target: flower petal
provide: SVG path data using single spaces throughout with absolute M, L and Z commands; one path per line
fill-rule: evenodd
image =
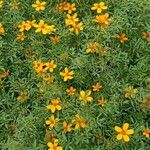
M 123 126 L 123 130 L 127 130 L 129 128 L 129 124 L 128 123 L 124 123 Z
M 117 126 L 116 125 L 114 129 L 116 130 L 114 131 L 120 132 L 123 130 L 119 127 Z
M 134 130 L 132 129 L 130 129 L 126 131 L 126 134 L 130 134 L 128 135 L 133 134 L 134 134 Z
M 123 135 L 123 138 L 125 142 L 129 142 L 130 140 L 129 136 L 127 135 Z
M 119 134 L 116 136 L 117 140 L 121 140 L 123 136 L 122 134 Z

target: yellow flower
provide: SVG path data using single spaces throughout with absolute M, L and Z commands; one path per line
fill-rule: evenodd
M 4 33 L 5 31 L 3 26 L 0 22 L 0 33 Z
M 80 33 L 78 32 L 83 30 L 83 23 L 81 22 L 78 23 L 75 23 L 71 25 L 73 26 L 69 29 L 71 33 L 72 32 L 76 32 L 74 33 L 78 35 Z
M 52 144 L 52 142 L 48 142 L 47 145 L 49 148 L 48 150 L 63 150 L 63 147 L 59 146 L 58 145 L 58 140 L 56 138 Z
M 117 126 L 115 126 L 114 130 L 115 128 L 115 131 L 119 132 L 117 136 L 116 135 L 117 140 L 121 140 L 122 138 L 125 142 L 129 142 L 130 140 L 129 136 L 128 135 L 134 134 L 134 130 L 133 129 L 129 129 L 128 131 L 129 125 L 128 123 L 124 123 L 123 126 L 123 128 L 121 128 Z
M 50 71 L 51 72 L 55 71 L 54 70 L 57 66 L 58 65 L 54 64 L 54 60 L 51 61 L 46 63 L 45 62 L 46 69 Z
M 123 43 L 128 40 L 128 38 L 126 34 L 122 33 L 120 34 L 118 34 L 117 37 L 120 42 Z
M 72 124 L 67 124 L 67 122 L 65 120 L 63 123 L 63 131 L 64 133 L 71 132 L 72 128 L 71 130 Z
M 150 129 L 145 129 L 143 132 L 143 134 L 146 138 L 150 138 Z
M 98 100 L 98 104 L 103 107 L 104 105 L 105 107 L 105 101 L 103 97 L 102 98 Z
M 130 86 L 126 88 L 125 91 L 125 97 L 128 98 L 135 98 L 137 93 L 138 93 L 138 90 L 133 88 L 133 86 Z
M 19 96 L 18 95 L 17 100 L 24 101 L 28 99 L 29 98 L 27 93 L 25 92 L 21 92 Z
M 102 87 L 102 85 L 99 85 L 101 84 L 97 82 L 96 84 L 92 86 L 94 92 L 97 91 L 99 91 Z
M 29 26 L 34 27 L 35 27 L 36 24 L 36 20 L 30 20 L 32 21 L 28 20 L 26 22 Z
M 12 8 L 10 9 L 17 9 L 17 10 L 21 7 L 20 2 L 18 2 L 15 0 L 13 1 L 8 5 Z
M 0 0 L 0 8 L 3 7 L 3 0 Z
M 80 92 L 79 100 L 82 100 L 86 102 L 91 102 L 93 99 L 93 97 L 91 97 L 91 91 L 90 90 L 86 91 L 86 92 L 82 90 L 81 92 L 80 90 Z
M 70 4 L 72 3 L 67 3 L 64 8 L 65 11 L 68 11 L 68 14 L 70 14 L 75 11 L 76 11 L 76 8 L 75 3 Z
M 86 53 L 95 53 L 98 47 L 98 43 L 94 42 L 92 43 L 90 43 L 86 50 Z
M 49 25 L 44 22 L 44 20 L 40 20 L 39 24 L 34 25 L 35 28 L 37 28 L 35 32 L 42 32 L 44 34 L 50 34 L 52 32 L 56 31 L 55 26 L 53 25 Z
M 143 39 L 145 39 L 150 42 L 150 34 L 147 32 L 142 32 Z
M 72 120 L 72 123 L 75 123 L 75 129 L 84 128 L 86 128 L 88 126 L 86 120 L 83 118 L 78 114 L 76 114 L 75 117 L 76 118 Z
M 47 82 L 49 84 L 53 83 L 53 77 L 49 75 L 45 77 L 43 77 L 43 80 Z
M 46 120 L 46 125 L 50 125 L 49 126 L 51 129 L 54 128 L 54 127 L 57 123 L 59 120 L 59 119 L 54 117 L 54 115 L 53 115 L 48 119 L 50 120 Z
M 56 36 L 51 36 L 50 38 L 53 43 L 56 44 L 60 42 L 60 36 L 54 35 Z
M 10 73 L 8 69 L 7 71 L 1 72 L 0 75 L 0 79 L 2 79 L 8 77 Z
M 105 6 L 105 3 L 103 2 L 99 2 L 101 3 L 94 3 L 91 9 L 92 10 L 96 10 L 99 15 L 102 11 L 103 10 L 105 10 L 109 7 Z
M 75 88 L 71 86 L 72 87 L 67 88 L 66 91 L 68 95 L 74 95 L 76 91 L 76 89 Z
M 24 32 L 26 29 L 26 31 L 30 30 L 32 26 L 27 22 L 23 21 L 22 20 L 21 24 L 18 25 L 19 30 L 20 32 Z
M 103 15 L 96 15 L 96 17 L 94 21 L 95 22 L 99 24 L 103 24 L 108 25 L 109 23 L 110 18 L 109 20 L 109 15 L 110 14 L 106 13 Z
M 36 11 L 40 11 L 45 10 L 46 1 L 45 3 L 45 1 L 35 0 L 37 1 L 33 4 L 32 5 L 33 9 L 34 7 Z
M 17 40 L 24 41 L 25 37 L 26 37 L 24 33 L 25 32 L 22 32 L 18 34 L 16 38 Z
M 52 114 L 53 113 L 57 110 L 61 110 L 62 108 L 60 104 L 60 103 L 59 99 L 52 99 L 51 104 L 50 103 L 47 107 L 47 109 L 51 110 Z
M 72 25 L 79 21 L 79 19 L 77 17 L 77 13 L 73 14 L 74 15 L 67 14 L 67 19 L 65 19 L 65 22 L 66 26 Z
M 69 71 L 67 67 L 66 67 L 63 72 L 60 72 L 60 76 L 64 77 L 64 82 L 68 81 L 69 80 L 73 79 L 73 76 L 74 72 L 73 71 Z
M 40 60 L 36 61 L 33 62 L 34 66 L 35 67 L 33 67 L 36 72 L 40 75 L 43 75 L 44 71 L 45 73 L 47 68 L 43 65 L 45 64 Z

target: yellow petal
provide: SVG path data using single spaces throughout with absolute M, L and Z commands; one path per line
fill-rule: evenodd
M 63 108 L 59 105 L 56 106 L 57 110 L 61 110 Z
M 55 149 L 58 150 L 63 150 L 63 148 L 59 146 Z
M 134 134 L 134 130 L 132 129 L 130 129 L 126 131 L 126 134 L 130 134 L 128 135 L 133 134 Z
M 80 95 L 81 97 L 85 97 L 85 93 L 82 89 L 82 91 L 80 91 Z
M 116 125 L 114 129 L 116 130 L 114 131 L 120 132 L 123 130 L 119 127 L 117 126 Z
M 123 126 L 123 130 L 127 130 L 129 128 L 129 124 L 128 123 L 124 123 Z
M 122 134 L 119 134 L 116 136 L 117 140 L 121 140 L 123 136 Z
M 123 138 L 125 142 L 129 142 L 130 140 L 129 136 L 127 135 L 123 135 Z

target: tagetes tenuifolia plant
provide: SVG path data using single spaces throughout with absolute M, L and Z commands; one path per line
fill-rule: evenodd
M 100 149 L 127 150 L 134 149 L 149 150 L 150 131 L 149 122 L 150 96 L 150 57 L 149 44 L 150 40 L 149 23 L 149 0 L 117 0 L 109 0 L 105 1 L 101 0 L 94 1 L 86 0 L 62 0 L 58 1 L 38 0 L 0 0 L 0 90 L 1 100 L 0 104 L 1 112 L 0 118 L 1 122 L 1 142 L 0 146 L 2 150 L 8 149 L 13 150 L 33 150 L 37 149 L 44 150 L 96 150 Z

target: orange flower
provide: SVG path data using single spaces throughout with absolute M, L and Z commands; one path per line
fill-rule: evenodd
M 103 24 L 108 25 L 109 23 L 110 18 L 109 20 L 109 15 L 110 14 L 106 13 L 103 15 L 96 15 L 96 17 L 94 21 L 95 22 L 99 24 Z
M 51 36 L 50 38 L 53 43 L 56 44 L 60 42 L 60 36 L 54 35 L 56 36 Z
M 0 73 L 0 79 L 2 79 L 8 77 L 10 72 L 9 71 L 9 70 L 5 71 L 4 71 Z
M 63 131 L 64 133 L 71 132 L 72 128 L 71 130 L 72 124 L 67 124 L 67 122 L 65 120 L 63 123 Z
M 67 13 L 70 14 L 75 11 L 76 11 L 76 8 L 75 3 L 70 4 L 72 3 L 67 3 L 65 6 L 64 10 L 69 12 Z
M 102 98 L 98 100 L 98 104 L 103 107 L 104 105 L 105 107 L 105 101 L 103 97 Z
M 66 67 L 63 72 L 60 72 L 60 76 L 64 77 L 64 82 L 68 81 L 69 80 L 73 79 L 73 76 L 74 72 L 73 71 L 69 71 L 67 67 Z
M 94 93 L 95 91 L 99 91 L 102 87 L 102 85 L 99 85 L 101 84 L 97 82 L 96 84 L 92 86 L 93 88 Z
M 32 26 L 31 27 L 31 23 L 30 25 L 29 22 L 22 21 L 18 26 L 20 32 L 22 32 L 30 30 Z
M 4 33 L 5 31 L 5 30 L 2 24 L 0 22 L 0 33 Z
M 45 10 L 46 1 L 45 3 L 45 1 L 35 0 L 37 1 L 33 4 L 32 5 L 33 9 L 34 7 L 36 11 L 40 11 Z
M 54 60 L 52 60 L 44 65 L 46 65 L 46 70 L 49 70 L 51 72 L 55 71 L 54 70 L 57 66 L 54 62 Z
M 24 32 L 22 32 L 18 34 L 16 38 L 16 39 L 20 41 L 24 41 L 24 40 L 26 36 L 25 36 Z
M 122 43 L 123 43 L 128 40 L 128 38 L 126 34 L 122 33 L 118 35 L 117 36 L 118 40 Z
M 143 38 L 144 39 L 145 39 L 150 42 L 150 34 L 147 32 L 142 32 Z
M 109 7 L 105 6 L 105 3 L 103 2 L 99 2 L 101 3 L 94 3 L 91 9 L 92 10 L 96 10 L 99 15 L 102 11 L 103 10 L 105 10 Z
M 62 108 L 60 104 L 60 103 L 59 99 L 52 99 L 51 104 L 50 103 L 47 107 L 47 109 L 51 110 L 52 114 L 53 113 L 57 110 L 61 110 Z
M 53 77 L 49 75 L 47 77 L 43 77 L 43 80 L 47 82 L 49 84 L 51 84 L 53 81 Z
M 150 129 L 145 129 L 143 132 L 143 134 L 146 138 L 150 138 Z
M 72 123 L 75 123 L 75 129 L 84 128 L 86 128 L 88 126 L 86 120 L 83 118 L 78 114 L 76 114 L 75 117 L 76 118 L 72 120 Z
M 83 23 L 81 22 L 77 23 L 72 24 L 72 26 L 69 30 L 71 31 L 69 32 L 75 32 L 76 35 L 78 35 L 80 31 L 84 30 L 83 29 Z
M 67 90 L 66 88 L 66 92 L 69 94 L 67 95 L 74 95 L 76 91 L 76 89 L 75 88 L 71 86 L 71 88 L 70 86 Z
M 129 136 L 127 135 L 134 134 L 134 130 L 133 129 L 129 129 L 128 131 L 129 125 L 130 124 L 126 123 L 124 125 L 123 123 L 123 128 L 121 128 L 117 126 L 115 126 L 114 130 L 115 128 L 115 131 L 119 132 L 116 138 L 118 139 L 116 140 L 121 140 L 122 138 L 125 142 L 129 142 L 130 140 Z
M 59 120 L 59 119 L 54 117 L 54 115 L 53 115 L 48 119 L 50 120 L 46 120 L 46 125 L 50 125 L 49 126 L 51 129 L 54 128 L 54 127 L 57 123 Z

